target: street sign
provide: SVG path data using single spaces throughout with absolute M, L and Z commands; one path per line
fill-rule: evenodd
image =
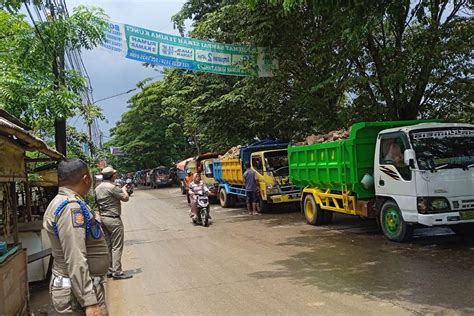
M 124 153 L 121 149 L 120 147 L 110 147 L 110 149 L 111 155 L 116 156 L 123 156 L 124 154 Z

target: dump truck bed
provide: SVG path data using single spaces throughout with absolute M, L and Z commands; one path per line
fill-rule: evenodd
M 219 164 L 220 169 L 219 178 L 217 178 L 215 172 L 215 179 L 220 182 L 228 183 L 232 185 L 243 185 L 244 183 L 242 165 L 240 159 L 223 159 L 219 160 Z
M 357 123 L 353 125 L 348 139 L 324 143 L 301 146 L 291 146 L 288 148 L 289 160 L 289 172 L 292 183 L 300 187 L 305 187 L 309 186 L 319 188 L 324 190 L 328 189 L 341 192 L 347 190 L 353 193 L 360 199 L 368 199 L 374 197 L 375 193 L 373 187 L 369 188 L 364 188 L 360 182 L 366 174 L 373 175 L 374 157 L 376 143 L 378 133 L 385 129 L 409 125 L 414 125 L 422 121 L 388 121 L 386 122 L 365 122 Z

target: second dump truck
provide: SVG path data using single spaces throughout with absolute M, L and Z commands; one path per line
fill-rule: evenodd
M 189 161 L 186 165 L 186 169 L 191 171 L 193 174 L 200 173 L 202 181 L 205 183 L 209 190 L 209 196 L 215 201 L 218 197 L 218 182 L 214 179 L 213 168 L 213 160 L 218 157 L 222 153 L 216 152 L 210 152 L 208 153 L 202 154 Z
M 219 200 L 222 207 L 229 207 L 233 205 L 238 198 L 245 199 L 246 195 L 244 184 L 243 174 L 246 163 L 249 163 L 251 168 L 256 172 L 260 194 L 260 209 L 263 213 L 268 210 L 272 204 L 289 203 L 298 203 L 300 196 L 300 190 L 289 181 L 288 174 L 288 154 L 287 149 L 288 143 L 284 142 L 269 140 L 265 140 L 241 148 L 239 158 L 233 159 L 215 159 L 213 162 L 213 169 L 214 177 L 218 182 L 219 196 Z
M 318 225 L 329 223 L 334 212 L 376 218 L 384 234 L 389 240 L 400 242 L 410 239 L 415 223 L 427 226 L 449 225 L 457 234 L 474 234 L 474 126 L 467 124 L 409 121 L 397 122 L 362 122 L 353 125 L 348 139 L 310 145 L 289 147 L 289 174 L 293 183 L 303 188 L 301 200 L 302 210 L 308 223 Z

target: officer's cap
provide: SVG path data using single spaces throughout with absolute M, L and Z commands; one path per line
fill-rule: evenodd
M 106 167 L 101 171 L 103 172 L 101 172 L 103 176 L 107 178 L 110 177 L 116 173 L 117 171 L 111 167 Z

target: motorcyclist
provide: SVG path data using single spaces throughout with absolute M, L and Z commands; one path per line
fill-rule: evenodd
M 196 218 L 197 216 L 197 201 L 198 195 L 203 193 L 205 192 L 209 193 L 209 190 L 206 185 L 201 179 L 201 177 L 200 173 L 197 173 L 193 175 L 193 180 L 189 185 L 189 189 L 188 191 L 191 203 L 191 208 L 190 217 Z M 211 217 L 209 213 L 207 218 L 211 219 Z

